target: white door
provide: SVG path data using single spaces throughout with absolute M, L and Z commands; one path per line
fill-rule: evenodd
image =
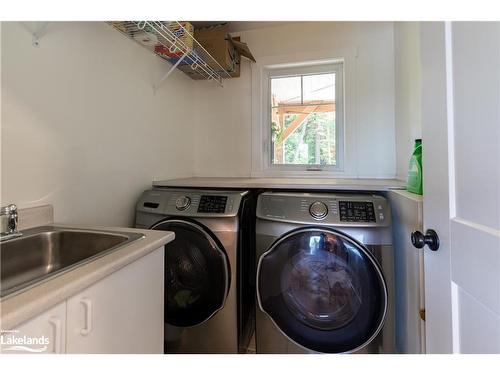
M 163 353 L 163 292 L 164 288 L 163 247 L 119 270 L 67 300 L 67 340 L 66 345 L 67 353 L 114 353 L 129 354 L 133 353 L 156 354 Z
M 423 160 L 424 180 L 424 229 L 435 229 L 440 239 L 440 248 L 435 252 L 425 247 L 426 347 L 428 353 L 500 353 L 500 23 L 450 22 L 421 23 Z

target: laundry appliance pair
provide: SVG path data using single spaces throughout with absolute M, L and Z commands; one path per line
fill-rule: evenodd
M 137 204 L 136 227 L 174 231 L 177 238 L 165 246 L 165 353 L 245 353 L 254 332 L 257 353 L 394 353 L 394 313 L 393 256 L 390 207 L 384 197 L 367 193 L 265 192 L 259 193 L 243 190 L 213 190 L 161 187 L 145 191 Z

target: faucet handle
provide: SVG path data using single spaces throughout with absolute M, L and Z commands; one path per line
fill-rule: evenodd
M 18 232 L 18 218 L 17 207 L 15 204 L 11 204 L 3 207 L 1 207 L 0 212 L 1 215 L 7 216 L 7 234 L 16 233 Z
M 3 207 L 1 207 L 0 212 L 3 215 L 7 215 L 15 213 L 17 213 L 17 207 L 15 204 L 11 204 Z
M 0 233 L 0 241 L 7 240 L 13 238 L 18 237 L 22 235 L 18 230 L 18 216 L 17 207 L 15 204 L 11 204 L 0 208 L 0 215 L 7 216 L 7 224 L 5 232 Z
M 10 232 L 17 232 L 18 222 L 18 216 L 17 212 L 12 212 L 14 213 L 11 213 L 8 219 L 8 228 Z

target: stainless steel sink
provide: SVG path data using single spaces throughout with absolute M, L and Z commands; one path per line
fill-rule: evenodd
M 52 226 L 39 227 L 23 231 L 23 236 L 0 243 L 0 298 L 13 295 L 35 284 L 84 264 L 118 249 L 142 237 L 142 234 L 110 231 L 100 231 L 73 229 Z

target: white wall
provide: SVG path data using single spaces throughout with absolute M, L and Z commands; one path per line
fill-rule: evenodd
M 421 86 L 420 45 L 419 22 L 396 22 L 394 28 L 395 83 L 395 113 L 396 135 L 396 152 L 397 178 L 406 180 L 410 156 L 413 150 L 414 142 L 415 138 L 421 138 Z
M 134 205 L 138 194 L 154 180 L 190 176 L 249 176 L 251 172 L 252 81 L 250 63 L 244 59 L 241 78 L 226 80 L 223 89 L 209 82 L 193 82 L 178 71 L 173 74 L 154 96 L 151 87 L 170 66 L 127 39 L 102 22 L 50 23 L 39 48 L 34 48 L 25 24 L 3 22 L 2 27 L 1 140 L 1 204 L 14 202 L 22 207 L 53 203 L 57 222 L 131 225 L 134 213 Z M 413 51 L 400 31 L 417 25 L 395 24 L 388 22 L 315 22 L 311 23 L 288 23 L 282 26 L 242 31 L 242 40 L 248 43 L 257 59 L 270 56 L 355 48 L 357 52 L 355 121 L 345 125 L 354 127 L 355 141 L 354 148 L 356 174 L 361 177 L 390 177 L 396 174 L 396 137 L 398 146 L 397 150 L 398 176 L 404 176 L 416 124 L 412 112 L 401 104 L 401 93 L 408 92 L 401 78 L 415 70 Z M 405 106 L 414 103 L 415 83 L 410 93 L 403 97 Z M 394 124 L 395 100 L 397 128 Z
M 288 55 L 326 50 L 357 49 L 358 55 L 355 70 L 355 113 L 353 122 L 346 123 L 346 127 L 354 127 L 354 140 L 355 174 L 360 177 L 395 177 L 394 80 L 394 45 L 393 22 L 303 22 L 268 28 L 249 30 L 241 33 L 242 41 L 247 42 L 256 59 L 277 55 Z M 252 169 L 251 146 L 251 90 L 251 73 L 249 62 L 245 60 L 240 78 L 225 81 L 225 86 L 221 89 L 205 82 L 197 83 L 195 90 L 195 174 L 201 176 L 249 176 Z
M 25 24 L 3 22 L 1 37 L 1 111 L 1 205 L 12 202 L 24 207 L 48 203 L 54 204 L 56 222 L 110 225 L 132 225 L 134 215 L 134 206 L 141 191 L 150 186 L 152 180 L 188 176 L 193 172 L 192 136 L 193 132 L 193 81 L 178 72 L 174 73 L 154 97 L 151 86 L 170 66 L 123 36 L 103 22 L 50 23 L 39 48 L 34 48 Z

